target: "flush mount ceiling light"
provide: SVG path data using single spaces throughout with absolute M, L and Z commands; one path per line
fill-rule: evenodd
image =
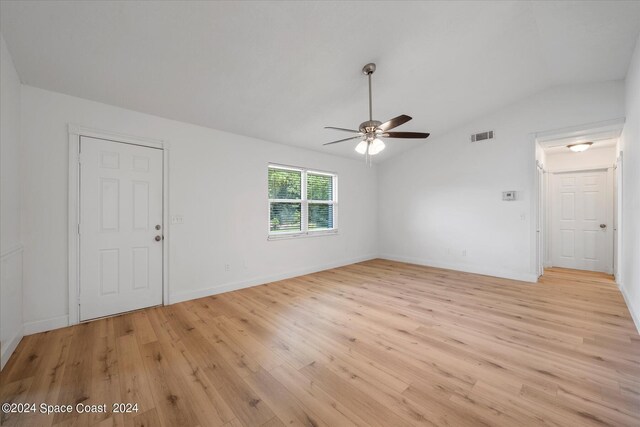
M 412 119 L 410 116 L 402 115 L 383 123 L 372 118 L 372 102 L 371 77 L 376 69 L 376 64 L 370 63 L 363 67 L 362 72 L 368 76 L 369 88 L 369 120 L 361 123 L 358 130 L 349 129 L 334 127 L 325 127 L 328 129 L 343 131 L 352 133 L 357 135 L 348 138 L 323 144 L 328 145 L 356 139 L 361 139 L 355 149 L 357 152 L 366 156 L 376 155 L 385 148 L 385 144 L 381 138 L 401 138 L 424 139 L 428 137 L 430 133 L 410 132 L 389 132 L 389 130 L 401 125 Z
M 567 145 L 567 148 L 574 152 L 581 152 L 585 151 L 590 148 L 590 146 L 594 143 L 592 142 L 582 142 L 580 143 L 579 143 Z

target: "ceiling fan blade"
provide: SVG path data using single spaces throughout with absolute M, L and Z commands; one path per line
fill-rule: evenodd
M 362 138 L 359 134 L 359 136 L 352 137 L 335 141 L 333 141 L 328 143 L 322 144 L 324 145 L 328 145 L 337 143 L 351 140 L 356 139 L 360 139 Z
M 327 126 L 325 129 L 330 129 L 344 131 L 353 133 L 357 133 L 360 134 L 361 132 L 357 130 L 348 129 L 344 128 Z
M 429 133 L 411 132 L 387 132 L 381 136 L 384 136 L 382 137 L 395 138 L 406 138 L 423 139 L 428 138 L 430 134 Z
M 388 121 L 381 124 L 377 129 L 384 131 L 386 131 L 392 129 L 405 123 L 411 120 L 413 118 L 407 115 L 401 115 L 391 119 Z

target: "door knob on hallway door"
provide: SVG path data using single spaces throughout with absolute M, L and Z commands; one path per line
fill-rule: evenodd
M 600 228 L 603 229 L 607 227 L 606 224 L 600 224 Z
M 156 236 L 155 237 L 155 241 L 161 241 L 162 239 L 163 238 L 159 235 L 158 235 Z

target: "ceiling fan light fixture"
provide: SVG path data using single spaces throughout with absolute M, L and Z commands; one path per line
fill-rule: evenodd
M 385 145 L 383 141 L 381 139 L 377 138 L 370 143 L 369 150 L 369 154 L 371 155 L 375 155 L 379 153 L 385 149 Z
M 364 140 L 363 140 L 355 147 L 355 151 L 359 153 L 360 154 L 365 154 L 367 150 L 368 141 Z
M 367 147 L 368 149 L 368 155 L 372 156 L 377 154 L 384 150 L 385 146 L 384 142 L 378 138 L 372 139 L 374 140 L 368 139 L 364 139 L 355 147 L 355 151 L 361 154 L 367 154 Z
M 590 148 L 590 146 L 594 143 L 592 142 L 582 142 L 580 143 L 579 143 L 567 145 L 567 148 L 574 152 L 581 152 L 585 151 Z

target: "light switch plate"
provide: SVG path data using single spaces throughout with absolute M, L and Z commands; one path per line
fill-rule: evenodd
M 502 200 L 505 201 L 514 201 L 516 198 L 516 192 L 514 191 L 506 191 L 502 192 Z

